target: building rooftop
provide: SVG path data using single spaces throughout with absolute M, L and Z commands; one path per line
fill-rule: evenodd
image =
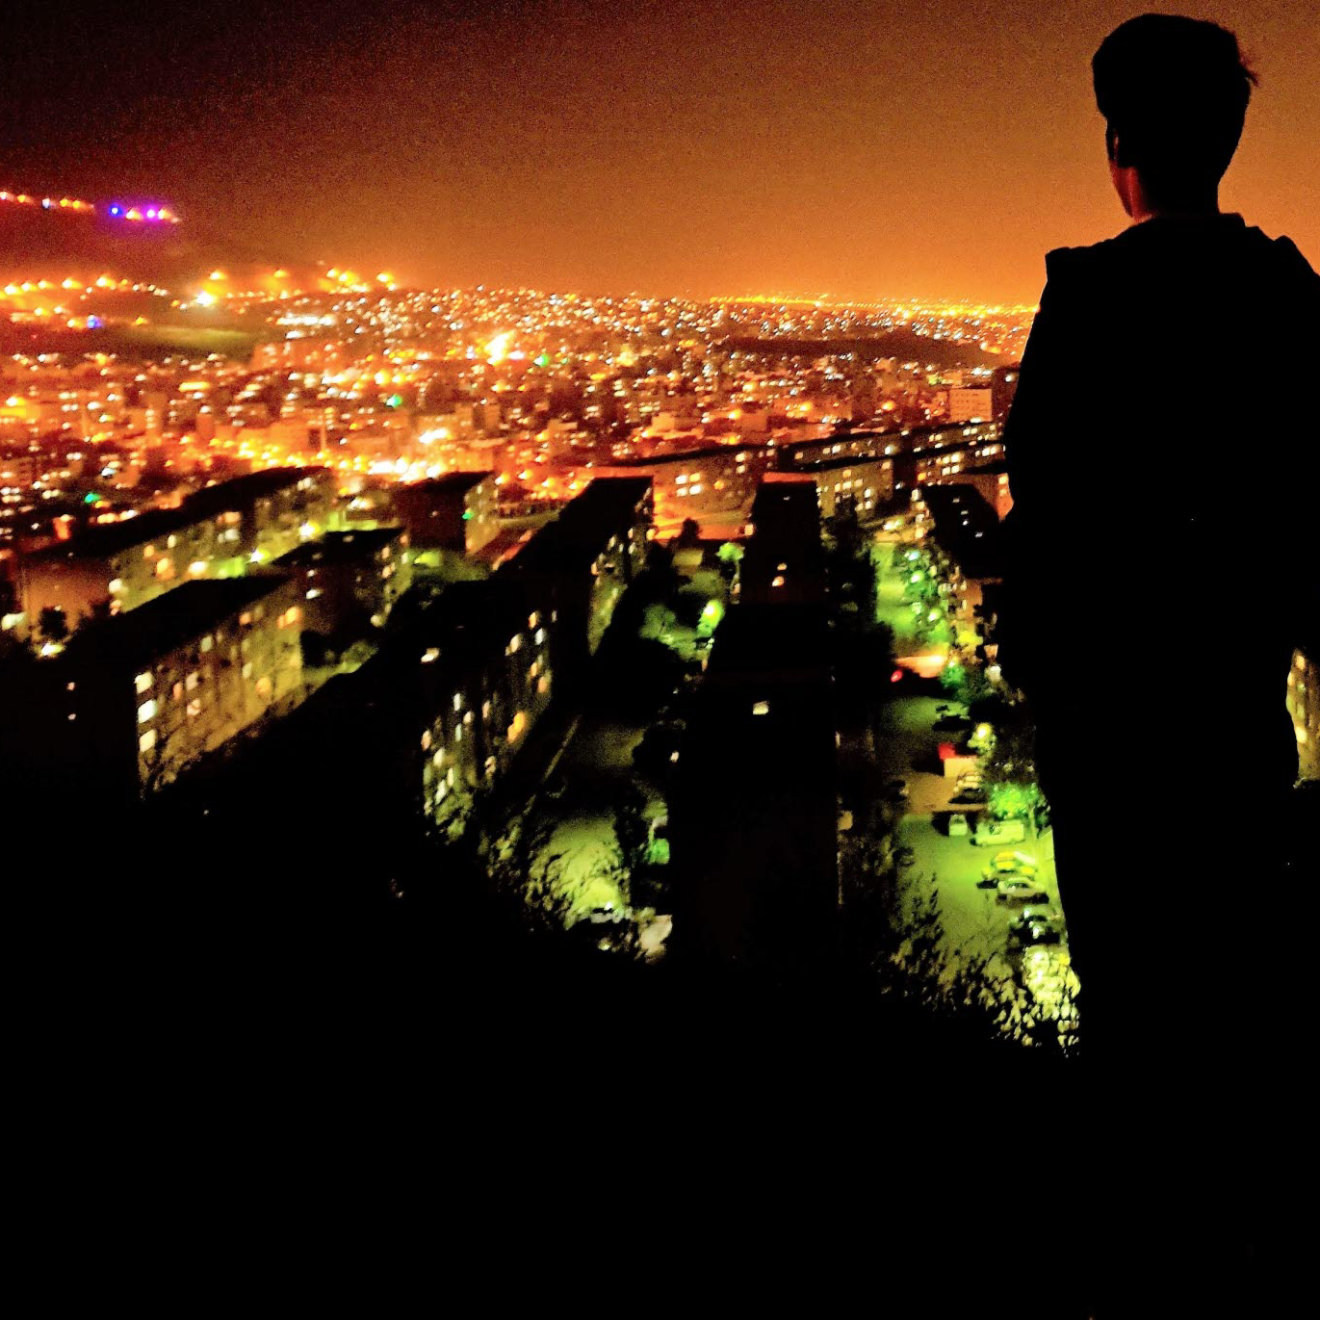
M 556 520 L 543 526 L 505 567 L 505 572 L 549 572 L 565 569 L 573 571 L 593 559 L 606 547 L 611 537 L 625 535 L 649 497 L 653 485 L 650 476 L 597 478 L 561 511 Z
M 999 519 L 995 511 L 974 487 L 968 484 L 934 484 L 922 486 L 922 494 L 934 522 L 936 538 L 958 564 L 968 578 L 994 578 L 1002 575 L 1002 535 Z
M 848 454 L 801 460 L 795 463 L 791 472 L 808 474 L 831 471 L 848 467 L 879 463 L 893 463 L 893 457 L 877 453 L 875 454 Z
M 401 527 L 383 527 L 381 528 L 325 533 L 320 539 L 300 545 L 274 561 L 272 566 L 276 568 L 302 568 L 325 564 L 355 563 L 373 558 L 384 547 L 393 543 L 406 533 Z
M 636 458 L 615 460 L 606 465 L 614 471 L 633 468 L 643 471 L 651 468 L 681 465 L 717 457 L 733 460 L 739 453 L 770 453 L 775 452 L 768 447 L 757 443 L 740 441 L 736 444 L 713 444 L 694 449 L 644 458 Z
M 200 637 L 230 617 L 279 590 L 289 580 L 282 575 L 267 574 L 220 580 L 187 583 L 136 609 L 99 623 L 85 632 L 76 633 L 68 646 L 69 655 L 89 659 L 99 665 L 116 665 L 127 668 L 139 668 Z
M 781 473 L 764 480 L 759 486 L 752 506 L 751 515 L 756 537 L 784 538 L 790 537 L 819 541 L 819 502 L 815 484 L 806 473 L 794 480 L 794 474 Z
M 280 468 L 253 473 L 204 487 L 185 498 L 179 507 L 171 509 L 153 509 L 115 523 L 91 525 L 72 540 L 47 547 L 31 556 L 33 560 L 88 558 L 106 558 L 127 549 L 179 531 L 202 520 L 229 511 L 239 510 L 257 500 L 293 486 L 306 477 L 320 478 L 330 475 L 326 468 Z
M 483 471 L 471 472 L 466 471 L 451 473 L 441 476 L 407 484 L 400 488 L 401 492 L 413 491 L 435 495 L 464 493 L 494 475 L 492 471 Z

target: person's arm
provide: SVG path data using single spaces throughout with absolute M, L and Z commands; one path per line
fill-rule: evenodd
M 1046 261 L 1049 275 L 1023 356 L 1018 387 L 1003 433 L 1013 506 L 1004 524 L 1006 562 L 1003 599 L 999 622 L 999 662 L 1007 680 L 1031 698 L 1038 690 L 1048 640 L 1045 620 L 1049 606 L 1043 595 L 1042 556 L 1047 553 L 1046 512 L 1052 500 L 1047 477 L 1047 449 L 1065 411 L 1063 384 L 1066 370 L 1063 298 L 1059 291 L 1056 254 Z

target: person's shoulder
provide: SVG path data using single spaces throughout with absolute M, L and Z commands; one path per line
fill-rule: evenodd
M 1081 282 L 1100 276 L 1115 263 L 1125 259 L 1122 243 L 1123 234 L 1090 245 L 1055 248 L 1045 255 L 1047 280 L 1053 284 Z
M 1305 284 L 1320 288 L 1320 276 L 1292 239 L 1284 235 L 1271 238 L 1258 228 L 1253 227 L 1247 231 L 1262 250 L 1268 252 L 1283 274 Z
M 1069 277 L 1102 267 L 1118 256 L 1118 238 L 1102 239 L 1100 243 L 1089 243 L 1084 247 L 1054 248 L 1045 254 L 1045 274 L 1052 280 L 1057 276 Z

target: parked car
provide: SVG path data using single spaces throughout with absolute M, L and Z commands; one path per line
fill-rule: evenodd
M 949 815 L 947 823 L 947 832 L 950 837 L 966 837 L 969 833 L 969 824 L 966 815 L 960 812 L 954 812 Z
M 987 790 L 982 787 L 969 787 L 960 788 L 952 798 L 950 802 L 967 805 L 984 805 L 987 800 Z
M 970 842 L 980 846 L 988 846 L 996 844 L 1022 842 L 1026 837 L 1026 823 L 1017 818 L 1006 820 L 979 820 Z
M 1032 878 L 1037 874 L 1038 865 L 1034 856 L 1018 850 L 1005 850 L 996 854 L 983 869 L 982 876 L 996 879 L 1016 875 Z
M 1062 923 L 1044 922 L 1034 922 L 1020 923 L 1015 922 L 1010 924 L 1010 939 L 1025 946 L 1059 945 L 1064 942 L 1065 932 Z
M 1020 921 L 1064 922 L 1063 914 L 1057 906 L 1052 904 L 1046 905 L 1031 905 L 1024 907 L 1019 915 L 1015 920 Z
M 1033 927 L 1056 927 L 1061 934 L 1065 927 L 1062 915 L 1057 908 L 1050 905 L 1028 905 L 1022 908 L 1021 913 L 1010 922 L 1008 928 L 1011 935 L 1022 939 Z M 1031 940 L 1023 942 L 1055 942 L 1047 940 Z
M 1000 880 L 996 887 L 998 900 L 1007 904 L 1020 905 L 1048 903 L 1049 897 L 1037 884 L 1034 880 L 1023 877 L 1015 876 Z
M 955 786 L 960 789 L 967 788 L 983 788 L 983 779 L 981 773 L 977 771 L 968 771 L 958 775 L 955 782 Z

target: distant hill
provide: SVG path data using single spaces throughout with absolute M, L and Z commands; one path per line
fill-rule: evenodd
M 981 349 L 979 345 L 971 342 L 957 343 L 919 335 L 905 328 L 874 337 L 862 338 L 810 339 L 805 338 L 737 336 L 724 339 L 716 347 L 732 352 L 757 353 L 789 357 L 816 357 L 851 354 L 865 360 L 895 358 L 902 362 L 928 363 L 938 368 L 946 368 L 1002 365 L 1002 359 Z
M 187 325 L 116 325 L 97 330 L 73 330 L 57 326 L 10 323 L 0 318 L 0 355 L 50 353 L 106 353 L 133 360 L 153 360 L 169 354 L 181 354 L 192 357 L 214 354 L 238 360 L 248 360 L 256 343 L 270 336 L 266 333 L 227 326 Z
M 0 277 L 4 280 L 72 275 L 79 278 L 106 273 L 172 289 L 185 289 L 219 266 L 237 282 L 249 274 L 281 267 L 312 277 L 315 265 L 294 255 L 250 250 L 206 225 L 187 217 L 179 224 L 134 223 L 110 218 L 107 214 L 44 209 L 0 204 Z
M 148 359 L 169 352 L 214 353 L 241 359 L 249 356 L 255 343 L 270 332 L 255 317 L 246 321 L 223 306 L 175 308 L 167 298 L 143 289 L 90 287 L 102 274 L 163 290 L 184 301 L 194 295 L 214 270 L 224 269 L 233 289 L 260 289 L 281 266 L 293 287 L 316 287 L 318 267 L 253 252 L 186 218 L 179 225 L 127 221 L 104 214 L 0 204 L 0 286 L 10 282 L 75 279 L 89 287 L 75 295 L 78 316 L 98 315 L 105 323 L 102 329 L 72 330 L 58 317 L 12 322 L 0 313 L 0 354 L 54 352 L 104 352 Z M 18 299 L 19 310 L 38 301 L 50 308 L 51 294 Z

